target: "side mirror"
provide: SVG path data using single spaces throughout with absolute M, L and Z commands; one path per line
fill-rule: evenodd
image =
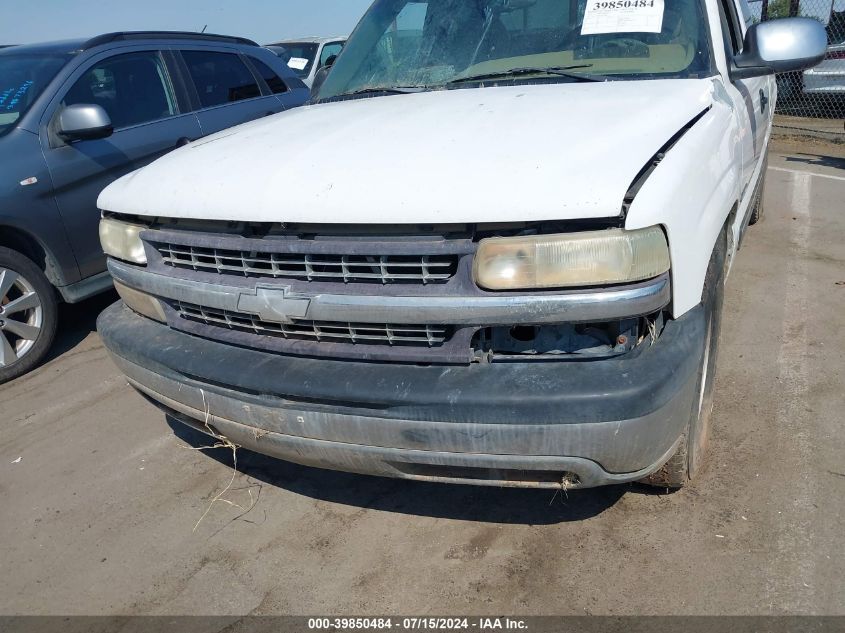
M 59 116 L 57 135 L 67 142 L 86 140 L 94 140 L 109 137 L 113 132 L 113 127 L 109 116 L 101 106 L 90 104 L 76 104 L 66 107 Z
M 827 34 L 821 23 L 814 19 L 797 17 L 772 20 L 753 25 L 747 31 L 742 52 L 734 58 L 730 73 L 732 79 L 740 79 L 785 72 L 806 70 L 822 62 L 827 51 Z
M 337 57 L 335 54 L 327 59 L 326 63 L 316 72 L 311 88 L 312 99 L 318 93 L 320 88 L 325 81 Z

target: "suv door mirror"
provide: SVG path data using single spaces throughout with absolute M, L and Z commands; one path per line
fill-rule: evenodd
M 113 126 L 109 116 L 101 106 L 92 104 L 75 104 L 65 107 L 59 117 L 57 135 L 67 142 L 83 140 L 94 140 L 109 137 L 113 132 Z
M 311 88 L 312 97 L 318 94 L 320 88 L 325 81 L 337 57 L 336 55 L 328 58 L 325 65 L 323 65 L 316 73 Z
M 740 79 L 792 71 L 800 71 L 813 67 L 822 61 L 827 51 L 827 34 L 821 23 L 814 19 L 796 17 L 768 21 L 753 25 L 747 30 L 742 52 L 735 57 L 731 66 L 730 74 L 732 79 Z

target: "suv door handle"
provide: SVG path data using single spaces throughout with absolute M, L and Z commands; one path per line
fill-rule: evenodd
M 760 89 L 761 112 L 763 115 L 766 112 L 769 101 L 765 91 L 762 89 Z

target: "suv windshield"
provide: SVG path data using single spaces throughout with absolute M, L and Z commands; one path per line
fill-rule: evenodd
M 576 72 L 586 79 L 616 79 L 666 77 L 692 77 L 711 74 L 710 41 L 700 0 L 627 0 L 377 0 L 367 12 L 321 88 L 320 100 L 343 95 L 394 89 L 432 89 L 458 85 L 480 85 L 481 80 L 574 81 Z
M 0 54 L 0 136 L 10 131 L 68 60 L 69 56 L 49 55 L 17 54 L 9 53 Z

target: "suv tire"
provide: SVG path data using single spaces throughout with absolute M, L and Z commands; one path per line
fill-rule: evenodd
M 724 297 L 727 255 L 727 225 L 720 234 L 709 263 L 702 296 L 706 325 L 704 350 L 697 381 L 697 393 L 685 432 L 675 453 L 661 469 L 642 481 L 647 484 L 658 487 L 678 489 L 693 479 L 703 466 L 710 437 L 715 373 L 717 362 Z
M 38 266 L 24 255 L 4 247 L 0 247 L 0 385 L 33 370 L 42 360 L 50 348 L 55 335 L 58 318 L 58 310 L 55 290 Z

